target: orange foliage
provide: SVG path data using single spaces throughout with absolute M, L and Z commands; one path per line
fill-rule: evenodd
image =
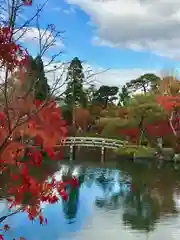
M 31 208 L 32 213 L 29 213 L 29 208 L 24 208 L 28 213 L 30 218 L 33 218 L 40 213 L 40 203 L 43 197 L 44 201 L 55 202 L 59 198 L 53 195 L 54 183 L 46 186 L 46 191 L 44 191 L 44 183 L 40 183 L 30 175 L 28 167 L 31 165 L 39 167 L 43 160 L 42 155 L 42 151 L 46 152 L 50 159 L 55 160 L 56 156 L 53 149 L 54 145 L 61 142 L 61 140 L 65 138 L 67 132 L 64 121 L 61 118 L 61 114 L 60 110 L 52 100 L 43 106 L 44 102 L 34 102 L 32 101 L 30 106 L 29 102 L 26 106 L 15 108 L 15 114 L 11 109 L 8 111 L 10 118 L 10 126 L 7 122 L 7 115 L 3 112 L 0 113 L 1 118 L 0 129 L 1 140 L 0 161 L 1 166 L 5 166 L 11 173 L 11 166 L 16 167 L 16 174 L 12 173 L 9 177 L 14 181 L 20 179 L 20 184 L 9 188 L 9 194 L 13 196 L 13 200 L 12 205 L 17 205 L 22 204 L 26 192 L 32 192 L 32 203 L 37 203 Z M 19 137 L 33 140 L 34 144 L 42 146 L 42 150 L 36 148 L 30 149 L 28 143 L 20 142 Z M 58 184 L 58 189 L 60 193 L 62 192 L 63 198 L 65 195 L 64 190 L 59 188 Z M 26 112 L 26 115 L 21 115 L 22 117 L 18 120 L 15 115 L 19 116 Z M 29 159 L 24 160 L 25 155 Z
M 24 69 L 20 68 L 19 76 L 20 76 L 18 83 L 13 85 L 14 89 L 1 104 L 0 113 L 0 168 L 3 174 L 8 173 L 10 180 L 7 184 L 8 188 L 8 194 L 12 197 L 8 200 L 10 205 L 9 207 L 22 205 L 24 211 L 26 211 L 30 220 L 32 220 L 38 216 L 40 224 L 47 223 L 47 219 L 44 219 L 41 214 L 40 203 L 44 202 L 55 203 L 60 199 L 54 192 L 54 188 L 65 201 L 68 197 L 65 188 L 67 183 L 77 187 L 77 183 L 76 179 L 71 179 L 66 182 L 56 181 L 53 177 L 50 182 L 44 181 L 40 181 L 30 174 L 30 167 L 40 167 L 43 162 L 43 156 L 44 152 L 48 156 L 49 160 L 58 160 L 63 155 L 60 153 L 55 153 L 53 148 L 56 144 L 61 143 L 66 136 L 67 132 L 66 124 L 61 117 L 61 111 L 54 101 L 49 100 L 43 102 L 34 98 L 33 95 L 29 94 L 23 92 L 22 84 L 23 84 Z M 12 33 L 11 28 L 0 28 L 0 62 L 2 66 L 6 66 L 9 70 L 13 71 L 21 66 L 26 58 L 26 54 L 21 48 L 21 47 L 12 41 Z M 78 112 L 77 118 L 79 121 L 81 113 L 87 120 L 87 113 L 84 111 Z M 29 199 L 28 203 L 25 200 L 28 193 Z M 3 234 L 0 234 L 0 239 L 4 239 Z M 7 226 L 3 229 L 7 231 L 9 228 Z M 5 80 L 6 84 L 9 84 L 6 78 Z M 35 147 L 31 148 L 32 143 Z

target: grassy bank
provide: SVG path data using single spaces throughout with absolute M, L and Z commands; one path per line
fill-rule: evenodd
M 144 146 L 130 145 L 126 145 L 116 150 L 115 151 L 117 155 L 127 157 L 136 158 L 153 159 L 155 158 L 155 154 L 156 150 L 152 148 Z M 172 149 L 170 148 L 163 148 L 163 153 L 166 158 L 165 160 L 169 160 L 168 161 L 172 160 L 174 153 Z

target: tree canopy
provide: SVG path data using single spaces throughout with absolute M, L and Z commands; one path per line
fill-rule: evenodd
M 94 103 L 102 105 L 104 108 L 108 108 L 107 107 L 109 103 L 113 103 L 113 101 L 118 99 L 117 95 L 119 88 L 115 86 L 112 87 L 104 85 L 102 86 L 94 93 L 94 97 L 93 99 Z
M 32 92 L 37 99 L 44 100 L 50 95 L 50 87 L 48 83 L 48 81 L 45 75 L 44 64 L 41 58 L 41 56 L 37 56 L 36 58 L 31 57 L 33 56 L 28 56 L 26 66 L 26 73 L 25 75 L 26 79 L 24 82 L 24 90 L 31 92 Z
M 150 73 L 146 73 L 148 74 L 145 74 L 141 76 L 136 79 L 131 80 L 131 81 L 126 84 L 128 89 L 132 92 L 136 91 L 141 90 L 145 93 L 147 93 L 149 89 L 154 89 L 152 90 L 156 89 L 156 84 L 157 86 L 158 81 L 160 81 L 160 77 L 156 76 L 157 75 Z

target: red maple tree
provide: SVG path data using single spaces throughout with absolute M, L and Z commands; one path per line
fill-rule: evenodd
M 55 191 L 65 200 L 69 197 L 65 190 L 66 182 L 56 181 L 53 177 L 51 181 L 39 181 L 36 177 L 32 175 L 30 169 L 32 166 L 38 168 L 42 166 L 44 160 L 43 155 L 45 153 L 49 160 L 52 161 L 60 160 L 62 156 L 61 152 L 55 152 L 53 147 L 57 144 L 61 144 L 62 140 L 66 137 L 67 131 L 66 125 L 61 116 L 61 112 L 58 106 L 53 100 L 49 99 L 42 101 L 34 98 L 33 94 L 25 94 L 22 87 L 24 74 L 25 69 L 20 67 L 25 64 L 27 57 L 27 51 L 24 50 L 12 40 L 12 35 L 11 28 L 4 27 L 0 29 L 0 66 L 8 73 L 16 72 L 16 80 L 13 86 L 13 91 L 11 91 L 11 87 L 7 76 L 5 76 L 5 80 L 1 87 L 4 88 L 4 94 L 0 110 L 0 170 L 3 174 L 8 173 L 9 177 L 9 182 L 7 183 L 8 193 L 11 197 L 8 199 L 10 208 L 13 206 L 22 206 L 22 210 L 27 212 L 30 220 L 32 220 L 37 217 L 39 218 L 40 224 L 47 223 L 47 219 L 44 219 L 41 213 L 40 202 L 56 203 L 59 199 Z M 68 184 L 77 186 L 77 180 L 72 178 L 73 179 L 68 180 Z M 12 96 L 8 98 L 9 90 Z M 3 234 L 1 234 L 0 239 L 4 239 Z

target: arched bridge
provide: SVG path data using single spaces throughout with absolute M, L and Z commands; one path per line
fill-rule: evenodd
M 121 148 L 119 147 L 123 146 L 124 142 L 120 140 L 114 139 L 105 138 L 89 137 L 67 137 L 66 139 L 62 141 L 62 145 L 65 146 L 75 146 L 92 147 L 98 147 L 103 148 L 116 149 Z
M 75 149 L 74 148 L 75 146 L 84 147 L 97 147 L 101 148 L 101 162 L 104 162 L 105 153 L 105 149 L 117 149 L 123 146 L 125 142 L 121 141 L 121 140 L 105 138 L 91 137 L 68 137 L 62 141 L 61 144 L 56 145 L 54 146 L 55 150 L 57 150 L 63 146 L 69 146 L 70 148 L 70 160 L 72 160 L 76 157 L 73 157 L 75 153 Z M 32 145 L 28 147 L 31 148 L 38 147 L 36 146 Z

